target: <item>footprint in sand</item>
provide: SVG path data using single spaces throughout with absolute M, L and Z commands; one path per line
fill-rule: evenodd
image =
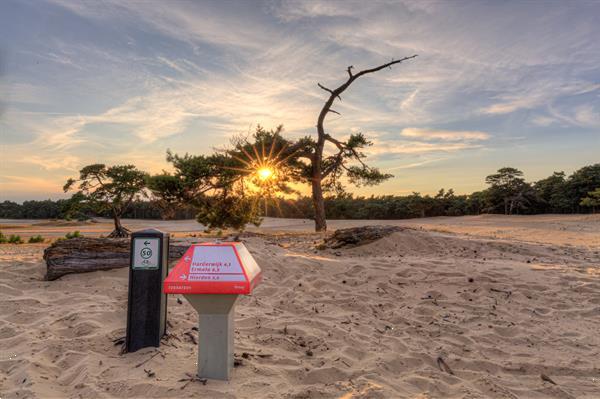
M 83 321 L 71 325 L 67 325 L 67 327 L 54 331 L 57 336 L 68 338 L 75 338 L 89 336 L 101 331 L 102 327 L 99 323 L 94 322 L 90 321 Z

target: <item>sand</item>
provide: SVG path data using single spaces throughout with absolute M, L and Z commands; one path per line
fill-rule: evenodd
M 480 216 L 444 217 L 395 220 L 329 220 L 328 224 L 330 229 L 369 225 L 388 225 L 416 227 L 434 231 L 455 233 L 492 238 L 505 238 L 515 240 L 547 244 L 583 246 L 591 249 L 600 247 L 600 215 L 547 215 L 525 216 L 481 215 Z M 67 232 L 79 231 L 85 236 L 109 235 L 113 228 L 112 220 L 100 218 L 84 222 L 35 220 L 0 219 L 0 229 L 5 234 L 18 234 L 25 238 L 40 234 L 49 239 L 64 236 Z M 205 228 L 193 220 L 164 221 L 156 220 L 124 219 L 122 223 L 133 231 L 152 227 L 167 231 L 177 236 L 184 236 L 190 233 L 201 233 Z M 248 231 L 278 234 L 284 232 L 312 232 L 314 227 L 312 220 L 265 218 L 259 229 L 249 225 Z
M 42 397 L 93 397 L 356 398 L 600 398 L 600 216 L 558 216 L 527 217 L 496 216 L 424 219 L 380 223 L 412 227 L 359 248 L 318 251 L 312 249 L 320 237 L 307 233 L 311 224 L 304 221 L 270 219 L 260 231 L 268 235 L 243 238 L 245 243 L 263 269 L 264 281 L 251 296 L 242 298 L 237 305 L 235 346 L 240 365 L 234 369 L 231 381 L 188 381 L 196 368 L 196 347 L 190 336 L 195 336 L 196 314 L 184 299 L 180 305 L 176 296 L 169 296 L 169 331 L 160 348 L 149 348 L 121 356 L 119 340 L 125 333 L 127 281 L 127 269 L 64 276 L 55 282 L 42 281 L 45 267 L 41 257 L 45 244 L 0 246 L 0 398 Z M 182 235 L 200 229 L 191 222 L 144 222 Z M 376 223 L 369 221 L 332 221 L 333 228 Z M 47 226 L 48 231 L 73 231 L 73 226 Z M 11 229 L 32 230 L 25 226 Z

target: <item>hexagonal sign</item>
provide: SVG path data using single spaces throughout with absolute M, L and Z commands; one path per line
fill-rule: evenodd
M 254 288 L 261 280 L 261 269 L 247 249 L 241 242 L 228 242 L 226 243 L 204 243 L 191 245 L 183 256 L 170 272 L 164 282 L 164 292 L 170 294 L 250 294 Z

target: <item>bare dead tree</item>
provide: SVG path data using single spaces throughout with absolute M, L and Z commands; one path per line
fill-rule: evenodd
M 317 122 L 317 130 L 318 136 L 310 155 L 311 165 L 311 173 L 312 197 L 315 214 L 315 231 L 326 231 L 327 227 L 322 184 L 323 180 L 329 176 L 338 177 L 344 170 L 350 179 L 365 184 L 376 184 L 390 177 L 390 175 L 380 173 L 376 168 L 367 166 L 364 162 L 365 155 L 360 152 L 361 148 L 371 145 L 362 134 L 353 135 L 346 141 L 338 140 L 326 133 L 324 126 L 326 116 L 330 113 L 340 114 L 331 108 L 336 99 L 341 101 L 341 95 L 355 81 L 362 76 L 380 71 L 407 60 L 417 57 L 417 55 L 412 55 L 372 68 L 353 73 L 354 66 L 348 66 L 346 70 L 348 78 L 342 85 L 332 90 L 318 82 L 318 87 L 327 92 L 329 96 L 319 114 Z M 324 159 L 323 154 L 326 142 L 329 142 L 339 149 L 337 153 Z M 346 161 L 358 161 L 360 166 L 347 166 Z

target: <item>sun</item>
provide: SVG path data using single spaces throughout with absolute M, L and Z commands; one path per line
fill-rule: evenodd
M 237 166 L 223 166 L 226 169 L 242 172 L 242 183 L 246 187 L 256 191 L 263 196 L 269 196 L 278 193 L 285 184 L 286 180 L 286 161 L 295 154 L 295 151 L 288 151 L 288 153 L 284 153 L 288 147 L 287 143 L 283 142 L 282 145 L 277 145 L 281 142 L 274 136 L 271 141 L 267 146 L 264 140 L 258 143 L 251 144 L 246 141 L 240 142 L 233 150 L 229 151 L 229 155 L 241 165 Z
M 261 168 L 257 169 L 256 173 L 259 179 L 264 182 L 272 178 L 273 178 L 275 173 L 273 169 L 269 167 L 259 167 Z

